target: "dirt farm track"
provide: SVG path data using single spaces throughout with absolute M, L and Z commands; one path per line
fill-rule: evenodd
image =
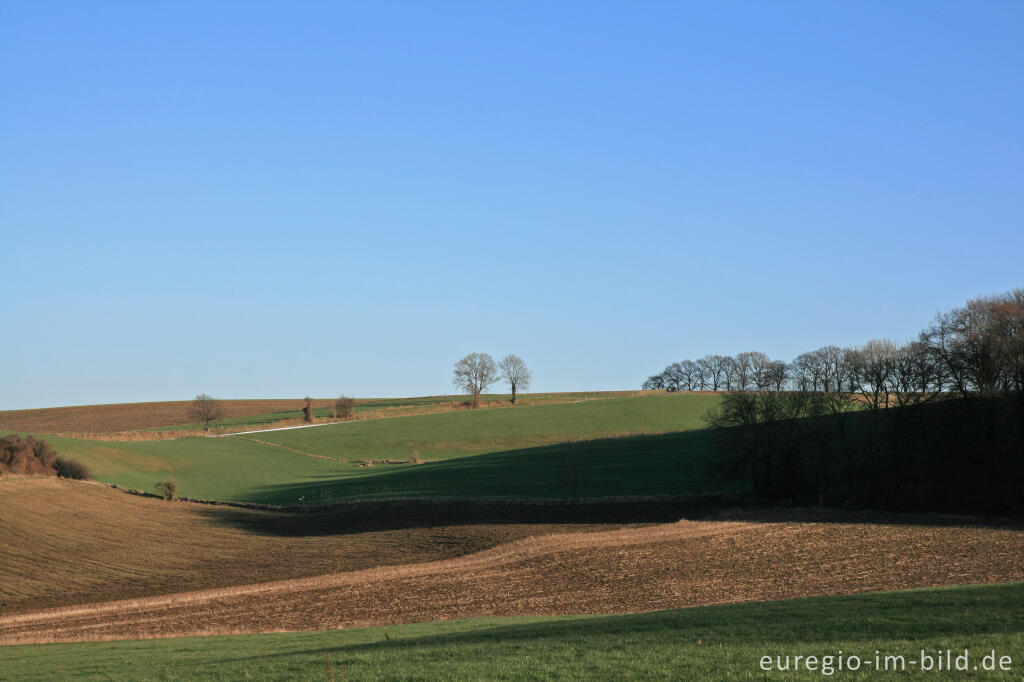
M 113 594 L 119 571 L 139 574 L 137 595 L 151 582 L 155 596 L 116 600 L 100 599 L 59 608 L 39 608 L 47 603 L 70 603 L 61 594 L 41 594 L 42 576 L 35 573 L 67 562 L 66 547 L 45 534 L 67 513 L 56 509 L 49 521 L 43 520 L 45 500 L 21 527 L 0 531 L 0 559 L 15 569 L 0 587 L 6 605 L 0 612 L 0 643 L 137 638 L 200 634 L 320 629 L 486 616 L 631 612 L 722 603 L 936 586 L 1024 580 L 1024 531 L 1011 527 L 992 527 L 964 522 L 921 523 L 913 519 L 847 522 L 824 519 L 799 521 L 740 514 L 729 520 L 692 520 L 630 527 L 529 525 L 486 532 L 462 526 L 464 546 L 453 528 L 422 527 L 390 542 L 412 547 L 450 534 L 448 557 L 404 551 L 402 564 L 371 567 L 342 559 L 347 542 L 360 542 L 359 533 L 318 534 L 317 539 L 321 573 L 285 580 L 273 579 L 278 573 L 252 558 L 252 570 L 227 578 L 197 559 L 199 581 L 209 588 L 171 591 L 181 583 L 165 582 L 133 561 L 131 547 L 123 548 L 123 561 L 95 555 L 79 566 L 78 598 Z M 136 498 L 98 486 L 54 481 L 0 481 L 11 492 L 18 487 L 32 495 L 1 495 L 0 499 L 45 499 L 43 486 L 58 486 L 50 501 L 73 489 L 78 507 L 92 505 L 99 523 L 110 519 L 105 509 L 123 504 L 138 505 L 133 516 L 125 517 L 123 508 L 113 511 L 124 527 L 110 529 L 110 537 L 132 531 L 128 524 L 160 524 L 163 513 L 181 514 L 168 522 L 212 523 L 204 506 Z M 218 546 L 260 541 L 262 536 L 238 526 L 208 540 Z M 199 557 L 212 550 L 198 533 L 192 553 Z M 266 556 L 266 563 L 283 564 L 285 552 Z M 296 552 L 307 538 L 291 537 Z M 416 539 L 416 532 L 429 534 L 432 540 Z M 246 574 L 258 579 L 240 583 Z

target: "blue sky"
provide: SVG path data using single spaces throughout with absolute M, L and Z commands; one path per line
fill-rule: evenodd
M 187 399 L 202 391 L 219 397 L 392 396 L 451 392 L 451 365 L 466 352 L 517 353 L 535 370 L 535 390 L 631 389 L 672 360 L 757 349 L 784 360 L 824 344 L 911 338 L 942 308 L 1024 285 L 1024 8 L 1020 2 L 397 3 L 0 2 L 0 317 L 0 409 L 143 400 Z

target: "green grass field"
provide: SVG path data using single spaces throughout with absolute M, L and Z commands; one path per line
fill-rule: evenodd
M 568 498 L 687 494 L 741 490 L 742 483 L 718 480 L 712 469 L 712 442 L 701 418 L 719 397 L 711 395 L 657 395 L 471 411 L 461 411 L 326 425 L 312 428 L 215 438 L 188 438 L 166 441 L 108 442 L 46 437 L 59 452 L 87 464 L 97 480 L 148 491 L 169 475 L 178 481 L 181 495 L 195 498 L 286 505 L 331 503 L 346 500 L 399 497 L 489 498 Z M 424 464 L 379 464 L 369 467 L 336 460 L 409 460 L 416 450 Z
M 709 407 L 718 403 L 718 395 L 672 395 L 608 399 L 570 403 L 421 415 L 258 434 L 258 439 L 321 455 L 346 458 L 409 459 L 415 449 L 424 459 L 443 459 L 615 436 L 661 433 L 704 428 L 703 417 Z
M 629 615 L 491 619 L 431 623 L 341 631 L 0 647 L 0 678 L 14 680 L 91 679 L 176 680 L 196 679 L 301 680 L 407 679 L 411 680 L 554 679 L 905 679 L 954 679 L 1019 680 L 1024 672 L 1024 584 L 921 590 L 707 607 Z M 979 670 L 942 672 L 918 670 L 921 649 L 930 655 L 949 649 L 956 655 L 969 650 L 968 666 Z M 818 656 L 814 671 L 764 672 L 760 660 L 765 656 Z M 860 671 L 823 675 L 823 656 L 831 656 L 834 670 L 841 650 L 845 667 L 853 655 L 862 661 Z M 1010 656 L 1010 671 L 984 671 L 984 657 L 994 650 L 997 658 Z M 892 672 L 899 660 L 890 658 L 888 674 L 875 671 L 876 651 L 883 667 L 887 656 L 903 656 L 906 672 Z

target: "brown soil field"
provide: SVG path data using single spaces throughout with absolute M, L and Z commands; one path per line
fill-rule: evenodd
M 159 637 L 199 634 L 309 630 L 488 616 L 633 612 L 714 604 L 948 585 L 1024 581 L 1024 530 L 1011 528 L 908 522 L 861 522 L 772 520 L 739 514 L 734 520 L 690 521 L 580 533 L 526 537 L 472 554 L 447 559 L 420 561 L 410 554 L 406 564 L 350 570 L 309 577 L 0 616 L 0 643 Z
M 62 407 L 26 410 L 0 411 L 0 429 L 30 433 L 50 434 L 63 433 L 106 433 L 172 426 L 190 422 L 186 413 L 192 401 L 172 401 Z M 304 399 L 286 400 L 269 399 L 265 400 L 222 400 L 223 418 L 235 418 L 281 411 L 302 410 Z M 332 399 L 313 400 L 314 407 L 328 407 L 334 404 Z
M 104 440 L 157 440 L 205 434 L 183 431 L 148 433 L 122 433 L 181 425 L 189 422 L 187 411 L 192 401 L 170 401 L 79 406 L 0 411 L 0 430 Z M 357 399 L 356 405 L 365 408 L 353 417 L 357 420 L 362 420 L 462 410 L 468 407 L 460 401 L 452 402 L 388 406 L 393 399 Z M 301 410 L 304 404 L 303 399 L 256 399 L 252 400 L 222 400 L 223 420 L 276 412 Z M 522 397 L 522 404 L 550 404 L 636 395 L 631 391 L 608 391 L 585 394 L 569 393 L 529 394 Z M 314 408 L 333 407 L 335 399 L 313 399 Z M 511 407 L 507 401 L 483 402 L 483 408 Z M 232 427 L 232 432 L 266 428 L 266 425 Z M 302 424 L 301 420 L 282 420 L 278 425 Z M 316 421 L 330 421 L 322 418 Z
M 98 484 L 54 479 L 3 476 L 0 480 L 0 616 L 48 607 L 172 593 L 318 575 L 387 565 L 436 560 L 476 552 L 531 535 L 590 531 L 621 527 L 621 523 L 555 523 L 556 513 L 504 521 L 498 508 L 488 515 L 461 516 L 441 508 L 396 507 L 389 513 L 370 506 L 327 513 L 285 513 L 161 500 L 127 494 Z

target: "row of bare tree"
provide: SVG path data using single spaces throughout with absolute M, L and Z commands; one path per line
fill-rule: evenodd
M 643 390 L 694 391 L 767 390 L 772 388 L 781 389 L 787 381 L 787 367 L 784 362 L 773 361 L 764 353 L 754 351 L 741 353 L 734 357 L 717 355 L 704 356 L 696 361 L 686 360 L 670 364 L 660 373 L 649 377 L 643 384 Z
M 995 393 L 1024 390 L 1024 288 L 1001 295 L 974 299 L 965 306 L 942 313 L 913 341 L 900 345 L 885 339 L 871 341 L 858 348 L 842 348 L 832 345 L 802 354 L 789 363 L 773 360 L 761 352 L 745 352 L 734 356 L 709 355 L 695 361 L 687 360 L 670 364 L 660 373 L 650 377 L 642 384 L 645 390 L 775 391 L 784 390 L 855 394 L 875 405 L 886 407 L 907 402 L 919 403 L 945 393 L 990 395 Z

